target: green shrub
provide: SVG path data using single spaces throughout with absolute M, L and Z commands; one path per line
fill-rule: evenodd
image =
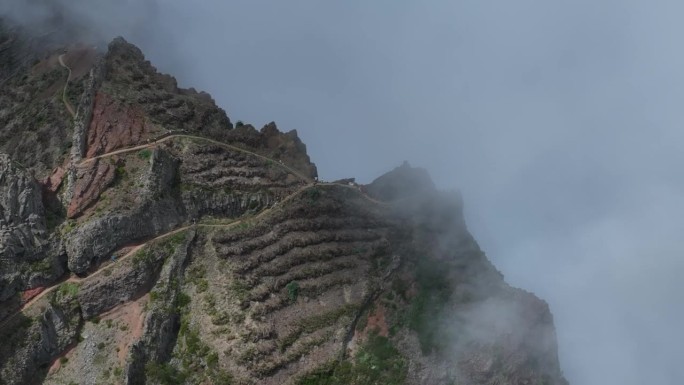
M 116 180 L 118 181 L 125 180 L 127 176 L 127 174 L 126 170 L 124 166 L 117 166 L 115 170 Z
M 306 191 L 305 195 L 311 203 L 312 203 L 318 200 L 322 194 L 320 189 L 314 187 L 307 190 Z
M 363 385 L 370 384 L 399 385 L 404 383 L 407 372 L 407 366 L 405 360 L 387 338 L 372 333 L 368 340 L 360 349 L 353 363 L 348 361 L 332 362 L 296 381 L 296 385 Z
M 190 296 L 182 292 L 180 292 L 177 297 L 176 300 L 177 309 L 181 310 L 187 307 L 187 306 L 191 301 L 191 300 Z
M 73 297 L 77 295 L 79 290 L 79 286 L 77 283 L 67 282 L 59 286 L 58 293 L 63 297 Z
M 151 150 L 147 149 L 144 149 L 140 151 L 137 154 L 140 159 L 148 159 L 150 158 L 152 154 Z
M 150 251 L 144 248 L 135 253 L 132 258 L 132 261 L 135 268 L 140 268 L 144 265 L 148 266 L 152 264 L 153 260 L 153 255 Z
M 286 288 L 288 296 L 291 302 L 295 302 L 296 301 L 299 294 L 300 289 L 299 285 L 296 281 L 292 281 L 286 285 Z
M 199 279 L 196 286 L 197 286 L 197 292 L 200 293 L 204 292 L 208 290 L 208 281 L 205 279 Z
M 147 377 L 154 380 L 163 385 L 168 385 L 185 384 L 188 376 L 187 374 L 166 363 L 160 363 L 148 362 L 145 367 L 145 372 Z
M 231 288 L 237 299 L 242 300 L 246 298 L 249 293 L 250 288 L 244 281 L 237 278 L 236 277 L 231 285 Z
M 213 352 L 209 354 L 206 359 L 207 366 L 210 368 L 215 368 L 218 363 L 218 354 L 215 352 Z
M 72 231 L 73 231 L 76 226 L 75 225 L 75 221 L 71 220 L 68 220 L 64 222 L 63 226 L 60 231 L 61 235 L 64 236 L 68 234 Z

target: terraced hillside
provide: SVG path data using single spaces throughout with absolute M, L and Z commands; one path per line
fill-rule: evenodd
M 358 314 L 381 284 L 383 275 L 378 262 L 383 259 L 391 259 L 390 240 L 392 233 L 392 225 L 374 213 L 380 210 L 357 193 L 340 186 L 309 187 L 261 220 L 233 229 L 216 229 L 209 234 L 203 259 L 191 262 L 190 268 L 194 279 L 187 289 L 193 299 L 187 317 L 187 323 L 201 331 L 200 336 L 211 342 L 212 348 L 225 354 L 225 366 L 230 372 L 245 378 L 261 378 L 264 384 L 286 383 L 297 374 L 310 370 L 337 357 L 348 343 L 350 330 Z
M 552 317 L 547 305 L 533 295 L 508 286 L 466 230 L 460 195 L 436 191 L 426 171 L 405 164 L 364 187 L 347 180 L 337 183 L 317 182 L 317 173 L 295 131 L 281 133 L 273 122 L 258 131 L 248 124 L 233 124 L 208 94 L 179 88 L 172 76 L 159 74 L 137 48 L 118 38 L 103 52 L 81 44 L 54 49 L 47 43 L 42 54 L 23 55 L 26 40 L 0 29 L 0 51 L 13 50 L 0 75 L 9 76 L 0 91 L 0 302 L 0 384 L 483 384 L 567 384 L 560 373 Z

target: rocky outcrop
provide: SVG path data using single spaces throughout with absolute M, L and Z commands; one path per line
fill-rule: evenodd
M 298 176 L 291 173 L 280 164 L 272 160 L 265 160 L 248 153 L 215 145 L 199 145 L 195 144 L 185 147 L 179 156 L 182 160 L 179 170 L 181 197 L 188 214 L 194 218 L 209 215 L 235 218 L 247 213 L 256 213 L 275 204 L 303 186 L 305 182 Z
M 145 248 L 135 248 L 124 257 L 126 260 L 106 269 L 104 274 L 89 277 L 81 286 L 78 296 L 82 314 L 85 319 L 90 319 L 118 305 L 125 303 L 150 291 L 157 281 L 161 268 L 167 263 L 173 263 L 180 258 L 187 258 L 188 245 L 195 235 L 195 231 L 189 230 L 175 236 L 161 239 Z M 168 251 L 172 250 L 171 256 Z
M 218 107 L 212 99 L 192 91 L 178 88 L 176 80 L 168 75 L 159 74 L 156 70 L 144 57 L 141 51 L 121 38 L 117 38 L 110 44 L 105 64 L 105 81 L 104 90 L 114 97 L 129 103 L 135 103 L 153 122 L 174 131 L 200 132 L 204 135 L 216 138 L 223 138 L 226 131 L 232 128 L 230 121 L 223 110 Z
M 180 160 L 167 151 L 156 148 L 151 153 L 150 166 L 143 177 L 144 178 L 143 189 L 143 193 L 152 199 L 156 199 L 176 186 L 180 178 L 178 171 Z
M 90 267 L 91 263 L 105 259 L 109 259 L 112 253 L 124 245 L 144 240 L 169 231 L 177 227 L 183 220 L 183 215 L 173 200 L 166 199 L 158 201 L 146 203 L 129 214 L 113 214 L 97 218 L 78 227 L 70 233 L 66 243 L 69 270 L 78 274 L 82 274 Z
M 405 161 L 401 166 L 377 178 L 370 184 L 365 187 L 368 194 L 382 201 L 390 201 L 401 198 L 407 198 L 434 191 L 434 185 L 429 175 L 425 169 L 412 167 Z
M 67 209 L 67 218 L 74 218 L 83 212 L 86 208 L 97 200 L 102 192 L 108 188 L 114 181 L 116 176 L 116 165 L 97 159 L 86 163 L 81 167 L 76 168 L 76 178 L 73 189 L 73 195 Z
M 42 181 L 42 184 L 47 193 L 53 194 L 57 192 L 61 185 L 63 180 L 66 173 L 65 167 L 58 166 L 53 170 L 51 174 Z
M 241 143 L 271 158 L 292 166 L 304 175 L 312 179 L 318 176 L 316 166 L 311 162 L 306 150 L 306 145 L 299 139 L 296 129 L 283 134 L 277 127 L 275 122 L 270 122 L 258 132 L 252 125 L 239 123 L 233 130 L 226 133 L 226 139 L 235 142 Z
M 280 132 L 272 121 L 257 132 L 251 125 L 241 124 L 234 128 L 224 110 L 218 107 L 207 93 L 198 93 L 192 89 L 178 89 L 176 80 L 171 76 L 158 73 L 154 67 L 147 61 L 141 51 L 121 38 L 117 38 L 110 45 L 106 56 L 104 92 L 123 103 L 119 107 L 135 115 L 141 108 L 147 119 L 144 124 L 153 124 L 162 127 L 168 132 L 197 135 L 231 143 L 235 143 L 276 160 L 280 160 L 291 166 L 310 178 L 317 176 L 316 168 L 306 153 L 306 147 L 298 137 L 295 130 L 285 133 Z M 134 103 L 135 107 L 123 105 L 125 103 Z
M 51 363 L 53 359 L 71 345 L 76 342 L 82 323 L 78 305 L 73 290 L 77 290 L 77 286 L 66 287 L 51 294 L 49 304 L 44 310 L 32 315 L 21 315 L 13 318 L 10 323 L 0 329 L 0 337 L 4 340 L 0 347 L 0 382 L 4 385 L 17 385 L 37 382 L 44 376 L 41 372 Z
M 44 253 L 48 237 L 45 220 L 41 189 L 37 182 L 25 171 L 16 166 L 6 154 L 0 154 L 0 301 L 8 300 L 25 282 L 26 277 L 21 271 L 21 267 L 40 260 L 45 257 Z
M 183 309 L 177 305 L 182 302 L 179 298 L 183 295 L 179 283 L 185 281 L 184 272 L 191 255 L 191 246 L 197 234 L 193 229 L 184 234 L 182 243 L 175 247 L 175 251 L 165 261 L 158 280 L 153 288 L 156 300 L 152 304 L 145 320 L 145 327 L 141 337 L 131 348 L 127 365 L 124 376 L 128 385 L 145 384 L 147 375 L 146 370 L 146 364 L 150 363 L 155 364 L 167 361 L 173 351 L 180 325 L 180 313 Z

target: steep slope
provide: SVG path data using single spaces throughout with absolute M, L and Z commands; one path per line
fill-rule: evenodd
M 316 182 L 317 173 L 295 131 L 281 133 L 273 122 L 257 132 L 251 125 L 234 125 L 208 94 L 178 88 L 174 78 L 158 73 L 137 48 L 118 38 L 103 53 L 82 44 L 55 50 L 46 45 L 38 60 L 3 62 L 2 74 L 12 74 L 0 93 L 0 139 L 0 203 L 0 384 L 185 384 L 566 384 L 559 367 L 553 321 L 547 305 L 533 295 L 507 285 L 466 230 L 460 196 L 436 191 L 426 171 L 405 164 L 368 185 Z M 12 40 L 0 39 L 0 49 L 11 46 L 16 58 L 28 49 Z M 21 127 L 34 127 L 22 136 Z

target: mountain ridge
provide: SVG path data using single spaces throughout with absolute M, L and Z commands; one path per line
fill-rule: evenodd
M 547 304 L 532 294 L 509 287 L 466 229 L 460 195 L 436 191 L 426 171 L 405 164 L 363 187 L 351 181 L 317 182 L 317 172 L 295 130 L 283 134 L 273 122 L 258 130 L 247 124 L 234 124 L 208 94 L 179 88 L 172 76 L 159 74 L 138 48 L 117 37 L 102 54 L 85 45 L 67 45 L 25 55 L 20 38 L 0 37 L 0 51 L 12 51 L 24 59 L 3 61 L 5 78 L 0 100 L 0 162 L 0 252 L 0 333 L 7 343 L 0 348 L 0 384 L 56 383 L 373 384 L 567 384 L 560 373 L 553 320 Z

